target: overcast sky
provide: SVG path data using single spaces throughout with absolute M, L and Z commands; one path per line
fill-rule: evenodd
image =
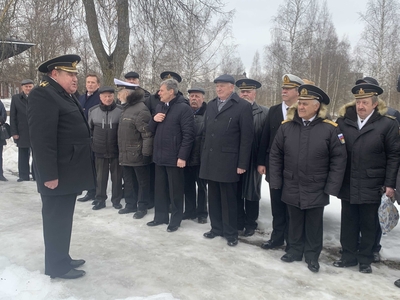
M 236 11 L 232 29 L 233 34 L 235 38 L 235 43 L 239 45 L 238 50 L 247 71 L 250 69 L 253 57 L 257 50 L 262 54 L 264 46 L 270 43 L 270 30 L 272 26 L 272 19 L 277 13 L 278 7 L 284 2 L 281 0 L 231 0 L 227 2 L 227 10 L 235 9 Z M 365 5 L 366 1 L 360 0 L 338 0 L 334 1 L 330 0 L 328 3 L 328 7 L 339 38 L 347 36 L 353 47 L 357 43 L 363 28 L 363 24 L 360 20 L 358 12 L 365 12 Z

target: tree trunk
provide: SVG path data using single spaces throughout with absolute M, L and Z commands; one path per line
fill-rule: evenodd
M 117 25 L 118 33 L 116 45 L 114 51 L 109 55 L 104 48 L 101 36 L 99 29 L 98 22 L 94 0 L 83 0 L 84 7 L 85 7 L 86 21 L 90 39 L 95 53 L 99 61 L 101 69 L 103 73 L 104 85 L 113 85 L 113 78 L 119 77 L 123 70 L 124 63 L 129 52 L 129 34 L 130 36 L 128 0 L 116 0 L 115 7 L 117 11 Z

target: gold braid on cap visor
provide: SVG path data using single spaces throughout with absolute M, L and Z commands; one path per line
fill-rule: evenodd
M 368 98 L 373 96 L 377 96 L 379 94 L 376 92 L 365 92 L 361 87 L 354 95 L 355 99 Z

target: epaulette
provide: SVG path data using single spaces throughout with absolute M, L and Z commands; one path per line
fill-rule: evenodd
M 385 116 L 391 119 L 396 120 L 396 117 L 392 116 L 393 115 L 388 115 L 386 114 Z
M 339 126 L 338 125 L 337 123 L 332 121 L 328 119 L 324 119 L 323 122 L 330 124 L 335 127 Z
M 42 81 L 39 86 L 41 87 L 45 87 L 49 85 L 49 82 L 47 81 Z
M 293 120 L 287 120 L 287 119 L 283 121 L 282 120 L 281 124 L 284 124 Z

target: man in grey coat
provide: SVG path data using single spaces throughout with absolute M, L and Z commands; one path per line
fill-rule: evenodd
M 250 161 L 249 170 L 240 176 L 238 184 L 238 230 L 244 230 L 244 236 L 248 237 L 253 235 L 258 225 L 256 221 L 257 221 L 259 214 L 259 207 L 261 196 L 261 186 L 262 176 L 257 169 L 257 157 L 262 135 L 262 131 L 268 114 L 268 108 L 257 104 L 255 101 L 256 97 L 256 90 L 261 87 L 261 83 L 255 80 L 245 78 L 237 81 L 236 85 L 239 89 L 239 96 L 249 102 L 252 106 L 254 132 L 254 136 Z

